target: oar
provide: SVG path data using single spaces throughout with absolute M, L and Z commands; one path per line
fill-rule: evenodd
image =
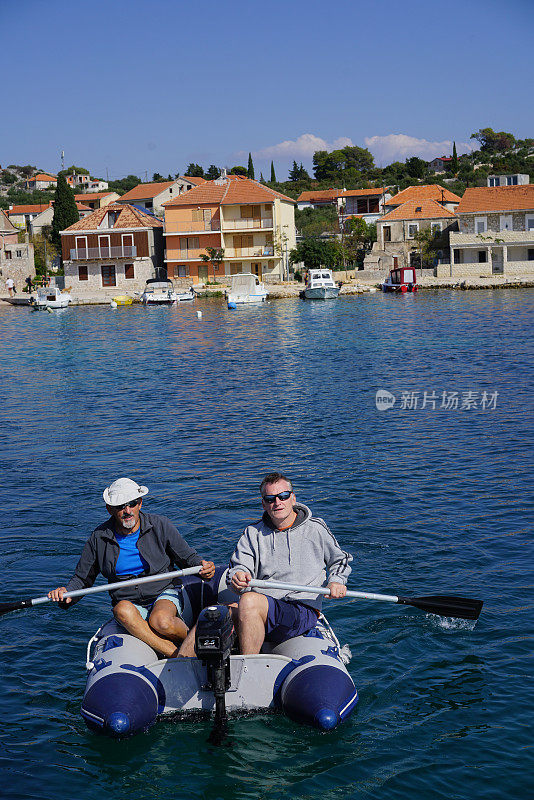
M 201 571 L 201 566 L 197 566 L 161 574 L 151 575 L 84 589 L 76 590 L 64 593 L 63 599 L 69 598 L 80 597 L 86 595 L 109 591 L 117 588 L 161 581 L 168 579 L 189 575 L 197 574 Z M 47 596 L 43 596 L 31 599 L 27 599 L 11 602 L 0 603 L 0 615 L 16 610 L 27 608 L 42 604 L 52 600 Z
M 426 612 L 445 617 L 450 617 L 474 620 L 478 619 L 484 601 L 452 596 L 430 596 L 411 598 L 372 593 L 368 593 L 348 590 L 345 596 L 368 600 L 381 601 L 413 606 Z M 296 592 L 318 593 L 329 597 L 330 593 L 329 588 L 297 585 L 255 579 L 251 579 L 249 585 L 251 587 L 279 589 Z

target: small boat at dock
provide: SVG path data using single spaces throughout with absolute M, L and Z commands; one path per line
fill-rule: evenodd
M 51 309 L 66 308 L 72 302 L 72 298 L 70 294 L 66 292 L 62 292 L 58 287 L 46 287 L 37 289 L 35 294 L 30 297 L 29 304 L 35 309 Z
M 332 271 L 328 269 L 309 269 L 304 292 L 305 299 L 334 299 L 338 297 L 341 288 L 334 282 Z
M 239 305 L 244 305 L 260 303 L 265 301 L 267 297 L 267 292 L 264 285 L 257 276 L 251 273 L 239 273 L 231 276 L 231 286 L 227 296 L 227 304 L 229 309 L 234 309 Z
M 186 291 L 178 292 L 175 289 L 172 280 L 149 279 L 141 296 L 141 302 L 145 305 L 159 305 L 166 304 L 168 305 L 183 301 L 191 301 L 195 299 L 195 294 L 192 288 Z
M 416 273 L 414 267 L 405 267 L 391 269 L 388 277 L 383 283 L 381 287 L 383 292 L 395 292 L 400 293 L 413 292 L 417 291 Z

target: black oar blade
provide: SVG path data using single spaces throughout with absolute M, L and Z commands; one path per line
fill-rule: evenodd
M 33 606 L 31 599 L 17 601 L 0 603 L 0 616 L 6 613 L 17 610 Z
M 403 598 L 399 597 L 398 603 L 414 606 L 426 612 L 446 617 L 450 617 L 474 620 L 478 619 L 483 605 L 484 601 L 452 596 L 426 596 L 417 598 Z

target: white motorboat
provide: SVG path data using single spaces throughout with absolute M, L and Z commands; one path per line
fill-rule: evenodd
M 192 288 L 184 292 L 177 292 L 171 280 L 149 279 L 141 296 L 142 303 L 146 305 L 159 304 L 171 304 L 182 301 L 190 301 L 195 299 L 195 294 Z
M 304 295 L 306 299 L 331 299 L 336 298 L 339 294 L 340 290 L 339 286 L 335 283 L 332 275 L 332 271 L 328 269 L 309 269 Z
M 240 273 L 235 275 L 231 276 L 231 287 L 227 297 L 228 308 L 233 309 L 238 305 L 264 302 L 267 297 L 267 292 L 263 284 L 256 275 L 249 273 Z
M 72 300 L 71 294 L 62 291 L 57 287 L 45 287 L 43 288 L 38 288 L 35 295 L 30 298 L 30 305 L 37 309 L 43 309 L 52 308 L 50 309 L 66 308 Z

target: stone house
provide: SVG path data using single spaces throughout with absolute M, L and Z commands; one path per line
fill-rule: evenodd
M 0 209 L 0 292 L 5 293 L 5 281 L 9 278 L 13 279 L 17 291 L 21 293 L 26 277 L 35 277 L 34 253 L 33 246 L 29 243 L 27 234 L 23 243 L 19 242 L 19 229 L 9 219 L 6 213 Z
M 29 229 L 32 236 L 42 234 L 43 227 L 52 224 L 54 212 L 54 203 L 52 201 L 49 207 L 33 218 L 29 224 Z M 76 203 L 80 219 L 92 213 L 92 209 L 78 201 Z
M 465 277 L 488 277 L 495 274 L 513 277 L 532 277 L 534 273 L 534 184 L 491 187 L 467 188 L 458 207 L 459 231 L 450 235 L 450 265 L 438 267 L 438 276 Z
M 57 186 L 57 177 L 46 173 L 37 173 L 36 175 L 26 180 L 24 185 L 27 190 L 43 190 L 52 189 Z
M 10 206 L 7 213 L 10 221 L 15 227 L 21 230 L 26 230 L 30 231 L 33 220 L 45 211 L 52 207 L 52 202 L 37 204 L 15 205 Z
M 387 200 L 384 206 L 385 214 L 406 202 L 414 200 L 433 200 L 439 203 L 447 210 L 454 212 L 460 202 L 460 197 L 449 190 L 437 184 L 429 185 L 417 185 L 408 187 Z
M 100 192 L 82 193 L 74 195 L 77 203 L 81 203 L 93 210 L 98 209 L 117 201 L 119 197 L 118 193 L 111 191 L 104 191 Z
M 438 257 L 448 256 L 449 248 L 449 236 L 451 232 L 458 229 L 457 215 L 433 199 L 412 199 L 393 209 L 377 221 L 377 241 L 365 259 L 364 268 L 369 269 L 389 270 L 395 267 L 419 266 L 419 245 L 416 237 L 419 232 L 428 229 L 437 235 Z
M 90 193 L 98 193 L 106 190 L 110 187 L 107 182 L 100 179 L 91 178 L 90 175 L 79 173 L 74 173 L 66 175 L 66 180 L 69 186 L 74 190 L 79 190 Z
M 342 228 L 345 221 L 351 218 L 361 218 L 369 224 L 377 222 L 383 213 L 387 202 L 391 199 L 391 194 L 385 186 L 380 188 L 371 188 L 351 190 L 345 190 L 338 196 L 338 209 L 340 228 Z
M 488 175 L 487 180 L 487 186 L 490 187 L 508 186 L 525 185 L 529 185 L 529 175 L 518 173 L 516 174 L 494 175 Z
M 70 286 L 73 292 L 90 292 L 96 295 L 106 294 L 106 290 L 117 288 L 116 293 L 142 291 L 147 280 L 160 275 L 163 270 L 163 222 L 128 204 L 114 203 L 96 210 L 61 233 L 63 259 L 66 285 Z

